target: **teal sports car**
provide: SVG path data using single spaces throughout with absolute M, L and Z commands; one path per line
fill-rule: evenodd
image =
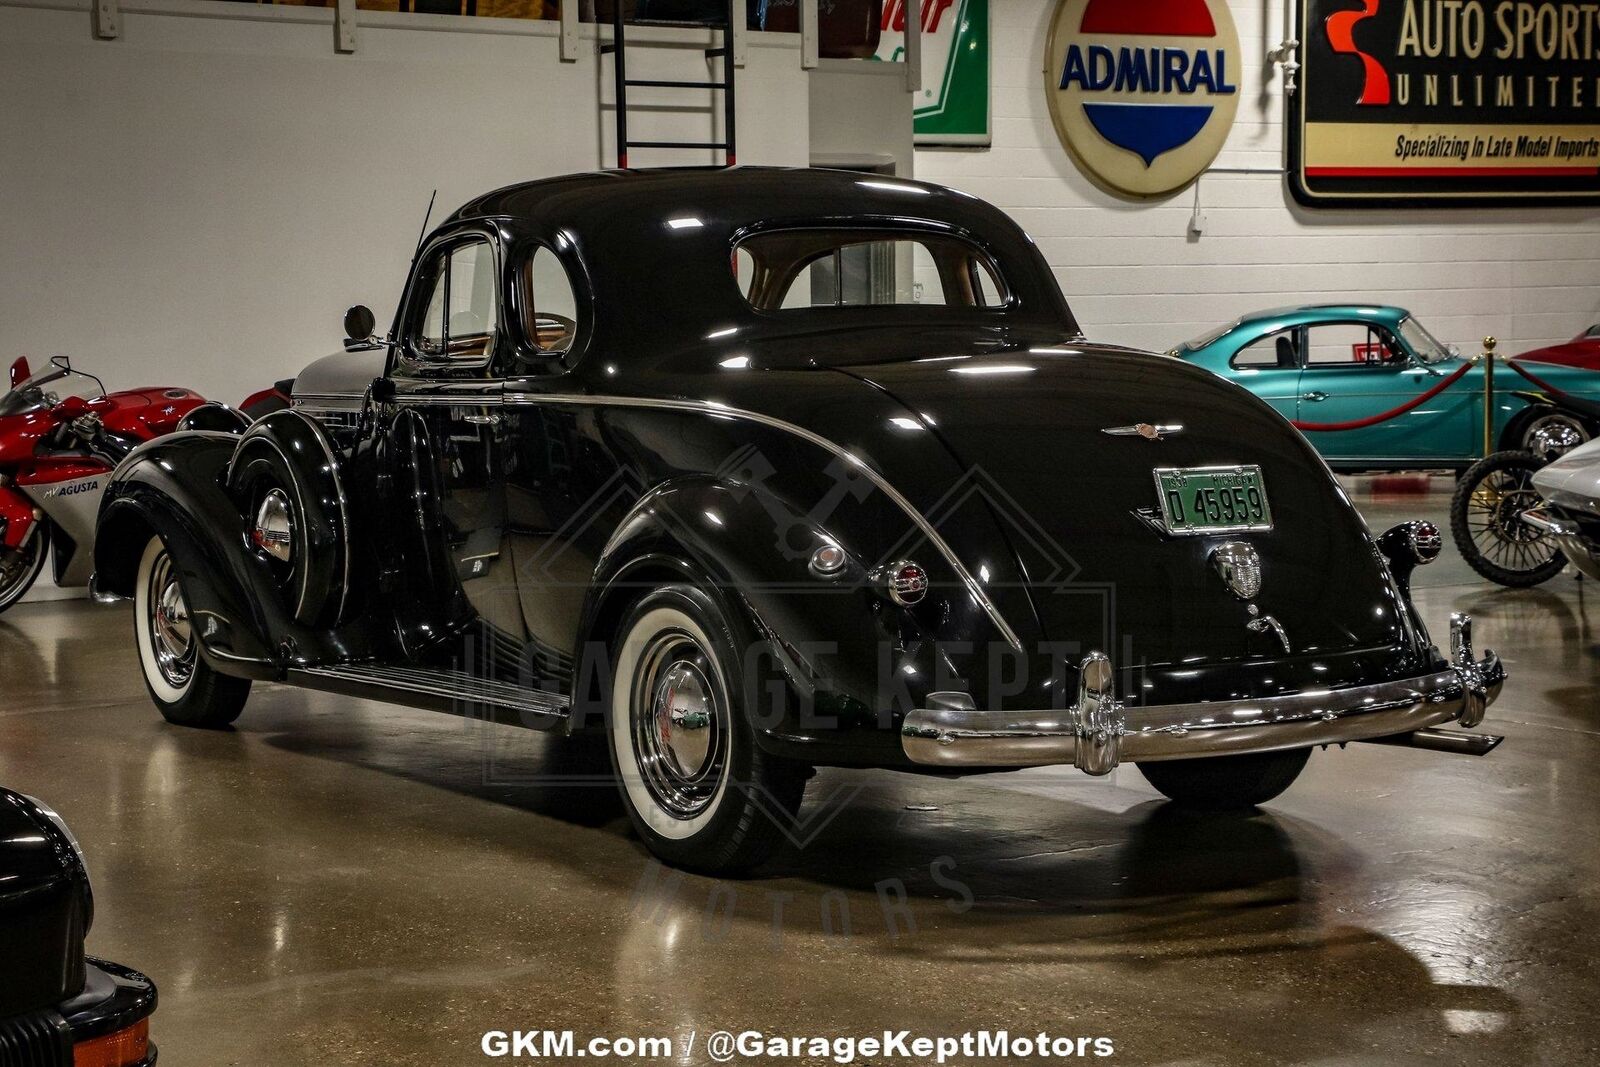
M 1250 390 L 1300 427 L 1331 467 L 1342 470 L 1464 468 L 1483 455 L 1483 364 L 1442 343 L 1404 308 L 1368 305 L 1311 305 L 1252 313 L 1171 350 L 1168 355 L 1196 363 Z M 1600 434 L 1600 425 L 1561 407 L 1555 394 L 1548 395 L 1507 365 L 1502 352 L 1495 375 L 1495 449 L 1526 449 L 1548 456 L 1558 455 Z M 1551 388 L 1589 400 L 1600 400 L 1600 372 L 1569 362 L 1542 362 L 1536 352 L 1513 358 Z M 1415 403 L 1464 367 L 1464 373 L 1436 395 Z M 1391 419 L 1378 417 L 1415 404 Z

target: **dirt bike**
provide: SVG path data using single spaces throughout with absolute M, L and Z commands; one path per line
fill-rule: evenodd
M 24 357 L 11 364 L 9 390 L 0 396 L 0 613 L 19 601 L 35 583 L 53 549 L 54 579 L 62 587 L 86 586 L 90 575 L 97 515 L 102 491 L 118 462 L 141 443 L 181 428 L 242 431 L 249 419 L 184 388 L 158 387 L 107 393 L 98 377 L 75 370 L 67 359 L 59 356 L 35 374 Z

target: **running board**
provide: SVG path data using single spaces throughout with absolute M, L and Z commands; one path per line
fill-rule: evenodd
M 563 726 L 569 717 L 570 701 L 566 695 L 483 678 L 464 671 L 441 668 L 421 668 L 367 663 L 290 669 L 285 679 L 288 683 L 314 689 L 393 703 L 545 731 Z

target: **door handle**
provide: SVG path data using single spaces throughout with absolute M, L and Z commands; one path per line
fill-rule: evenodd
M 1327 400 L 1330 394 L 1322 391 L 1311 391 L 1303 394 L 1301 399 L 1306 401 L 1319 402 Z
M 502 420 L 502 416 L 497 413 L 487 413 L 483 414 L 469 414 L 465 416 L 465 421 L 476 425 L 493 426 L 499 425 Z

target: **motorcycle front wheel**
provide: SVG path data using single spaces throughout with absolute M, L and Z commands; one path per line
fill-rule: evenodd
M 21 546 L 17 550 L 0 549 L 0 614 L 5 611 L 25 595 L 37 579 L 44 566 L 49 542 L 47 524 L 43 521 L 37 521 Z
M 1474 571 L 1497 584 L 1514 588 L 1530 588 L 1556 577 L 1566 565 L 1567 560 L 1545 532 L 1521 521 L 1521 514 L 1542 503 L 1531 478 L 1545 463 L 1528 452 L 1508 451 L 1495 453 L 1473 465 L 1458 482 L 1451 508 L 1451 530 L 1457 547 Z

